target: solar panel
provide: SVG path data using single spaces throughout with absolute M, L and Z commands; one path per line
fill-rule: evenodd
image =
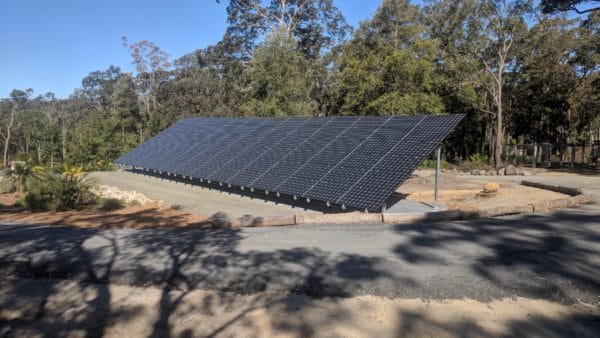
M 270 192 L 364 210 L 374 211 L 379 209 L 396 189 L 433 150 L 438 146 L 463 117 L 463 115 L 429 115 L 425 116 L 353 116 L 294 118 L 188 118 L 180 121 L 116 160 L 117 164 L 199 179 L 218 183 Z

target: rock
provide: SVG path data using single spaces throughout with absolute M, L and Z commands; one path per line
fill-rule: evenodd
M 529 171 L 526 170 L 522 172 L 519 174 L 522 176 L 529 176 L 533 174 Z
M 518 174 L 517 169 L 514 165 L 508 165 L 505 169 L 505 175 L 516 175 Z
M 483 190 L 484 193 L 495 193 L 499 191 L 499 183 L 495 182 L 489 182 L 484 185 Z
M 135 204 L 144 205 L 152 203 L 156 203 L 164 207 L 166 202 L 162 201 L 156 201 L 145 196 L 145 195 L 135 191 L 125 191 L 113 186 L 102 185 L 98 185 L 91 191 L 103 198 L 110 198 L 119 200 L 126 204 Z
M 497 174 L 495 170 L 488 170 L 486 173 L 487 176 L 496 176 L 496 174 Z
M 479 175 L 479 171 L 477 170 L 473 170 L 469 173 L 472 175 Z
M 479 171 L 478 175 L 485 176 L 486 175 L 486 171 L 484 170 L 479 170 Z
M 497 170 L 497 174 L 498 176 L 502 176 L 505 175 L 505 168 L 502 168 Z

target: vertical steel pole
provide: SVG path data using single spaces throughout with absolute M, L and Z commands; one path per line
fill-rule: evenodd
M 435 180 L 434 203 L 434 210 L 438 210 L 439 208 L 439 204 L 438 199 L 439 195 L 438 191 L 439 177 L 440 170 L 441 152 L 441 148 L 438 148 L 436 152 L 437 157 L 436 164 Z

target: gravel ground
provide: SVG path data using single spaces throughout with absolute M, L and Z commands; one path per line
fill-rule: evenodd
M 289 292 L 314 296 L 331 296 L 346 297 L 360 295 L 439 299 L 469 298 L 484 301 L 505 297 L 522 296 L 546 299 L 565 303 L 582 301 L 597 304 L 600 296 L 600 218 L 596 204 L 576 209 L 563 210 L 552 214 L 412 225 L 310 225 L 275 228 L 257 228 L 206 230 L 92 230 L 45 226 L 3 225 L 0 230 L 0 269 L 5 276 L 51 277 L 132 285 L 171 285 L 175 288 L 188 289 L 198 288 L 245 293 L 264 291 Z
M 208 217 L 225 216 L 232 218 L 237 218 L 249 215 L 260 216 L 285 216 L 304 213 L 314 214 L 321 212 L 291 206 L 262 199 L 263 195 L 258 198 L 251 196 L 244 196 L 236 194 L 183 183 L 176 183 L 172 181 L 128 172 L 117 171 L 115 172 L 98 172 L 90 173 L 89 177 L 94 179 L 103 185 L 115 186 L 123 190 L 139 192 L 152 199 L 163 201 L 167 205 L 175 205 L 186 211 Z

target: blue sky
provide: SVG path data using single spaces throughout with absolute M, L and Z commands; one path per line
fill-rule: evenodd
M 146 39 L 155 42 L 172 57 L 178 57 L 193 50 L 219 42 L 226 28 L 226 0 L 218 4 L 213 0 L 176 0 L 172 1 L 148 0 L 0 0 L 0 97 L 6 97 L 13 88 L 23 89 L 32 88 L 38 95 L 52 90 L 58 97 L 66 97 L 81 83 L 81 79 L 92 71 L 107 68 L 110 64 L 119 66 L 125 71 L 131 71 L 130 56 L 121 43 L 121 36 L 127 36 L 130 42 Z M 379 4 L 380 0 L 333 0 L 353 27 L 374 13 Z

